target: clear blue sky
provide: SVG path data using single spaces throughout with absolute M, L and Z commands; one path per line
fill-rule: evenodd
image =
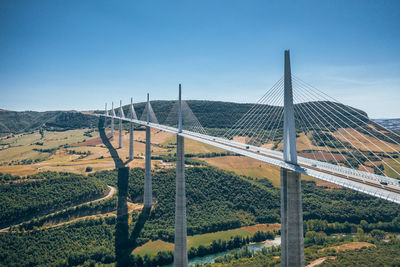
M 184 99 L 201 99 L 243 102 L 254 102 L 283 75 L 283 49 L 291 49 L 292 73 L 343 102 L 367 111 L 372 118 L 400 117 L 400 1 L 319 1 L 241 1 L 209 0 L 187 1 L 81 1 L 1 0 L 0 5 L 0 108 L 14 110 L 82 110 L 103 108 L 105 101 L 110 101 L 127 103 L 132 95 L 137 102 L 145 100 L 145 95 L 148 91 L 152 99 L 175 99 L 177 95 L 177 85 L 182 82 Z

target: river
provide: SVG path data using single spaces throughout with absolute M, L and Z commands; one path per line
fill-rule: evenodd
M 210 263 L 214 263 L 216 258 L 231 254 L 232 250 L 234 252 L 239 250 L 243 247 L 235 249 L 208 255 L 200 257 L 196 257 L 188 260 L 190 261 L 188 262 L 189 266 L 193 266 L 197 263 L 202 264 Z M 281 237 L 275 237 L 275 239 L 273 240 L 267 240 L 263 242 L 255 243 L 251 243 L 247 245 L 249 250 L 253 252 L 255 252 L 259 251 L 263 248 L 267 247 L 276 246 L 280 245 L 281 241 Z M 174 265 L 172 264 L 168 265 L 163 266 L 165 267 L 171 267 Z

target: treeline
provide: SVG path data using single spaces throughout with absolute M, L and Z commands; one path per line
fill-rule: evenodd
M 304 228 L 305 232 L 310 231 L 323 232 L 327 234 L 338 233 L 368 233 L 374 230 L 379 230 L 387 232 L 400 232 L 400 214 L 391 221 L 385 222 L 369 223 L 363 219 L 359 224 L 354 223 L 344 222 L 343 223 L 337 222 L 330 223 L 326 220 L 309 220 L 304 222 Z
M 27 165 L 34 164 L 39 162 L 44 161 L 45 158 L 40 158 L 32 159 L 28 158 L 30 159 L 13 160 L 8 162 L 4 161 L 0 163 L 0 166 L 4 166 L 9 165 L 9 166 L 18 165 Z
M 25 183 L 5 184 L 0 185 L 0 226 L 6 226 L 16 223 L 63 208 L 90 200 L 103 195 L 108 187 L 101 181 L 92 177 L 87 177 L 83 175 L 68 173 L 60 173 L 48 172 L 32 175 L 27 179 L 33 179 L 38 180 Z

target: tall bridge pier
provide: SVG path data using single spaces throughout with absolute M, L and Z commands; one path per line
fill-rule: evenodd
M 150 121 L 150 109 L 149 94 L 147 94 L 147 103 L 146 110 L 147 108 L 146 117 L 147 125 L 145 126 L 146 128 L 146 134 L 145 155 L 145 169 L 144 190 L 144 208 L 151 208 L 152 204 L 152 187 L 151 166 L 151 129 L 149 125 Z
M 281 267 L 304 266 L 304 248 L 303 225 L 302 199 L 301 192 L 301 175 L 297 172 L 281 168 L 280 174 L 281 210 Z M 290 61 L 290 55 L 288 50 L 285 50 L 285 56 L 284 79 L 284 129 L 283 158 L 285 162 L 292 164 L 297 165 L 296 136 L 296 132 L 294 116 L 293 96 Z
M 114 121 L 115 113 L 113 105 L 113 101 L 112 104 L 112 111 L 111 126 L 111 136 L 109 137 L 113 138 L 114 134 Z
M 187 236 L 186 213 L 186 206 L 185 183 L 185 174 L 184 143 L 184 137 L 179 134 L 182 133 L 182 115 L 181 92 L 181 86 L 179 83 L 179 91 L 178 114 L 178 128 L 177 141 L 176 164 L 176 193 L 175 216 L 175 229 L 174 252 L 174 267 L 184 267 L 188 266 L 187 243 Z
M 134 122 L 130 121 L 129 126 L 129 160 L 133 160 L 134 156 L 133 144 L 134 140 L 133 123 Z M 134 113 L 133 102 L 133 98 L 131 98 L 130 113 L 130 119 L 134 119 Z
M 122 107 L 122 101 L 120 101 L 120 109 L 119 113 L 120 117 L 119 122 L 119 148 L 122 148 L 122 119 L 124 116 L 123 110 Z

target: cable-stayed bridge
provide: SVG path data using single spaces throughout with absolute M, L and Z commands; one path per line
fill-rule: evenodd
M 188 138 L 267 163 L 281 167 L 281 204 L 282 266 L 304 266 L 302 208 L 300 175 L 303 174 L 390 201 L 400 204 L 400 180 L 394 177 L 400 178 L 400 135 L 372 122 L 365 113 L 337 101 L 291 74 L 289 51 L 285 51 L 285 75 L 222 136 L 213 136 L 208 134 L 185 101 L 181 100 L 181 86 L 179 86 L 179 99 L 173 107 L 164 122 L 160 124 L 148 98 L 147 103 L 141 117 L 137 117 L 132 100 L 126 117 L 121 103 L 116 113 L 113 105 L 110 112 L 105 107 L 105 113 L 99 116 L 111 119 L 111 137 L 114 137 L 114 120 L 119 120 L 119 147 L 122 148 L 122 121 L 130 122 L 129 133 L 129 159 L 133 161 L 133 124 L 146 127 L 146 136 L 144 204 L 145 208 L 152 208 L 151 171 L 151 128 L 171 133 L 177 135 L 177 176 L 174 266 L 187 266 L 185 181 L 184 174 L 184 138 Z

